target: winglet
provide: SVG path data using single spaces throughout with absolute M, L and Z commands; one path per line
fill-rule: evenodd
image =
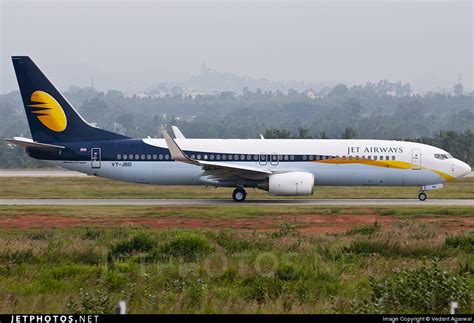
M 198 162 L 192 159 L 187 156 L 186 155 L 171 137 L 166 130 L 163 130 L 162 133 L 163 135 L 171 155 L 174 160 L 193 164 L 199 164 Z
M 177 126 L 172 126 L 172 129 L 176 139 L 184 139 L 186 138 L 183 134 L 179 129 Z

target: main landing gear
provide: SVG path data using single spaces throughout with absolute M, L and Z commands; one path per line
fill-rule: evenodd
M 232 196 L 234 201 L 237 202 L 241 202 L 245 201 L 247 193 L 246 192 L 242 187 L 237 187 L 233 192 Z
M 420 191 L 418 195 L 419 200 L 421 201 L 425 201 L 427 197 L 426 193 L 425 193 L 422 191 Z

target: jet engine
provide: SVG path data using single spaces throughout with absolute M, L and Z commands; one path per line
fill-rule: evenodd
M 270 175 L 267 182 L 265 183 L 264 187 L 259 187 L 269 191 L 268 192 L 272 195 L 291 196 L 295 196 L 312 195 L 314 188 L 314 175 L 310 173 L 304 172 L 288 172 L 290 173 L 274 174 Z

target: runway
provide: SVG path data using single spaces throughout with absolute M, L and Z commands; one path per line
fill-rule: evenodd
M 70 206 L 104 206 L 108 205 L 137 206 L 238 206 L 272 206 L 276 205 L 293 206 L 420 206 L 474 206 L 474 199 L 428 199 L 422 202 L 416 199 L 288 199 L 248 200 L 242 203 L 237 203 L 231 200 L 223 199 L 0 199 L 0 205 L 6 206 L 8 205 L 33 206 L 37 205 Z

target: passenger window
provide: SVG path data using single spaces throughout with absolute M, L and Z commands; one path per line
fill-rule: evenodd
M 210 160 L 214 160 L 214 158 L 215 158 L 213 154 L 210 155 Z
M 289 156 L 288 155 L 284 155 L 284 160 L 287 160 L 285 161 L 289 160 Z
M 134 156 L 135 160 L 139 160 L 139 157 L 141 157 L 137 154 L 135 154 L 135 158 Z
M 141 159 L 144 160 L 145 158 L 145 154 L 141 154 Z
M 167 154 L 165 156 L 166 161 L 167 160 L 171 157 Z
M 223 156 L 222 154 L 222 160 L 226 160 L 227 158 L 228 157 L 224 154 Z
M 253 159 L 254 161 L 258 161 L 258 155 L 253 155 Z
M 244 161 L 245 159 L 245 155 L 240 155 L 240 160 Z
M 250 161 L 252 157 L 251 155 L 247 155 L 247 160 Z
M 234 160 L 239 160 L 239 156 L 238 155 L 234 155 Z
M 375 156 L 374 155 L 373 160 L 377 160 L 377 156 Z
M 342 156 L 342 160 L 346 160 L 346 156 Z
M 349 156 L 349 160 L 352 160 L 353 158 L 353 156 Z
M 356 156 L 355 159 L 358 160 L 360 159 L 359 156 Z
M 125 153 L 123 156 L 124 161 L 125 160 L 127 160 L 127 155 Z
M 392 156 L 392 160 L 395 160 L 395 156 Z
M 133 154 L 129 154 L 129 159 L 132 160 L 133 160 Z
M 229 155 L 228 158 L 228 160 L 232 160 L 232 155 Z
M 390 156 L 386 156 L 386 160 L 390 160 Z
M 121 160 L 121 154 L 118 154 L 117 157 L 118 160 Z
M 302 158 L 305 162 L 307 160 L 307 156 L 305 155 L 304 154 Z
M 163 155 L 161 153 L 159 156 L 160 161 L 161 160 L 163 160 Z
M 201 159 L 201 155 L 199 153 L 197 156 L 197 159 Z
M 153 160 L 157 160 L 157 154 L 153 154 Z
M 295 158 L 295 156 L 294 155 L 290 155 L 289 157 L 291 161 L 292 159 L 292 162 Z
M 204 159 L 207 160 L 208 158 L 208 156 L 206 155 L 204 155 Z
M 383 160 L 383 156 L 380 156 L 380 160 Z

